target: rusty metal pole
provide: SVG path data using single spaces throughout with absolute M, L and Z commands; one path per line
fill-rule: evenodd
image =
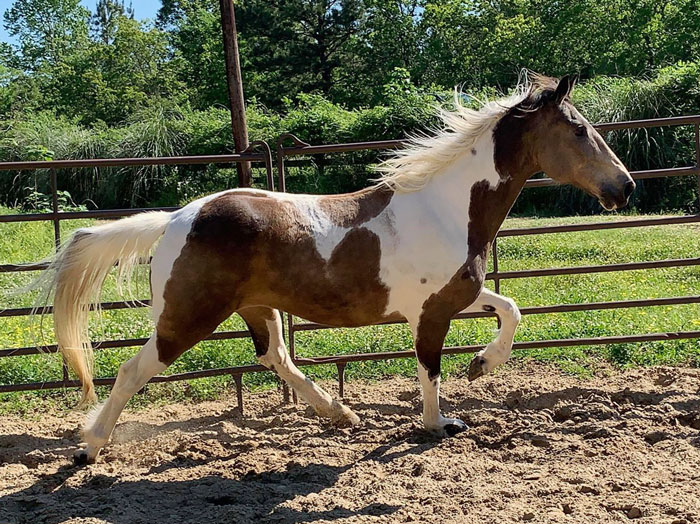
M 700 124 L 696 123 L 694 127 L 695 135 L 695 151 L 696 155 L 695 164 L 696 169 L 700 169 Z M 697 176 L 698 201 L 698 212 L 700 212 L 700 172 Z
M 60 224 L 58 197 L 58 189 L 57 174 L 55 169 L 50 169 L 50 182 L 52 198 L 52 217 L 54 233 L 54 238 L 55 250 L 58 251 L 61 243 Z M 62 354 L 62 379 L 64 387 L 66 387 L 70 379 L 68 366 L 65 358 Z
M 221 21 L 224 49 L 232 128 L 236 153 L 240 153 L 247 149 L 249 144 L 240 64 L 237 37 L 233 0 L 220 0 Z M 251 186 L 251 167 L 249 162 L 236 163 L 238 175 L 239 187 L 247 187 Z

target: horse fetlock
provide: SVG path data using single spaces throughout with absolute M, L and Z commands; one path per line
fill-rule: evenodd
M 481 352 L 474 357 L 470 363 L 468 371 L 468 379 L 470 382 L 475 380 L 479 378 L 488 373 L 486 360 L 482 354 L 481 356 Z
M 437 421 L 431 422 L 432 423 L 425 422 L 425 426 L 428 431 L 432 432 L 444 437 L 452 437 L 468 429 L 468 426 L 462 420 L 455 418 L 449 418 L 440 416 Z
M 504 351 L 501 343 L 497 340 L 492 342 L 483 350 L 477 353 L 471 362 L 468 371 L 468 380 L 471 381 L 475 380 L 491 372 L 496 366 L 504 361 L 504 359 L 499 357 Z
M 101 405 L 93 409 L 93 411 L 89 414 L 87 423 L 81 433 L 83 443 L 80 448 L 73 454 L 74 465 L 81 465 L 94 464 L 100 452 L 108 442 L 110 435 L 104 426 L 100 424 L 98 418 L 103 406 Z
M 493 371 L 498 366 L 506 362 L 511 354 L 512 342 L 501 341 L 500 337 L 487 345 L 485 349 L 477 353 L 470 363 L 468 374 L 469 381 L 472 381 Z
M 73 459 L 74 465 L 79 466 L 83 466 L 95 463 L 101 449 L 101 447 L 95 447 L 88 445 L 75 451 L 73 455 Z

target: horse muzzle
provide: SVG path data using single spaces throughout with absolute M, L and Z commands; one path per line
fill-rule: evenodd
M 637 186 L 628 173 L 621 176 L 617 182 L 604 184 L 598 196 L 599 203 L 607 210 L 610 211 L 622 208 L 626 206 L 632 193 Z

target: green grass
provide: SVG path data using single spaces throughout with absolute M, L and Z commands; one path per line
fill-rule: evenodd
M 499 240 L 499 269 L 505 271 L 520 269 L 604 264 L 672 258 L 694 258 L 700 251 L 700 225 L 679 225 L 503 238 Z M 700 266 L 610 273 L 504 280 L 501 285 L 501 293 L 514 298 L 521 307 L 565 303 L 576 303 L 694 295 L 700 291 Z M 554 339 L 700 329 L 700 308 L 698 304 L 524 316 L 515 340 Z M 593 374 L 603 359 L 621 367 L 645 365 L 700 365 L 700 343 L 696 339 L 635 344 L 531 350 L 515 353 L 515 359 L 530 358 L 554 362 L 567 372 L 583 376 Z M 311 356 L 410 349 L 412 340 L 405 324 L 353 329 L 338 329 L 297 333 L 296 346 L 297 356 Z M 50 254 L 54 234 L 48 222 L 2 224 L 0 239 L 0 263 L 16 263 L 36 260 Z M 166 373 L 255 363 L 253 345 L 246 339 L 202 343 L 175 362 Z M 61 379 L 60 359 L 54 354 L 0 359 L 0 380 L 2 384 Z M 152 327 L 147 308 L 104 312 L 91 328 L 94 339 L 104 339 L 149 336 Z M 136 405 L 174 399 L 199 399 L 215 397 L 231 387 L 230 377 L 222 377 L 149 387 L 148 394 L 131 401 Z M 392 375 L 414 375 L 415 362 L 412 358 L 387 361 L 354 363 L 347 366 L 347 379 L 375 379 Z M 490 319 L 454 321 L 445 343 L 452 346 L 489 342 L 493 336 L 496 323 Z M 37 402 L 53 402 L 57 407 L 74 403 L 75 393 L 57 392 L 0 395 L 0 411 L 31 412 Z M 32 346 L 42 337 L 26 318 L 0 318 L 0 347 Z M 32 305 L 32 294 L 7 296 L 13 289 L 30 281 L 33 273 L 0 274 L 0 308 Z M 97 376 L 114 376 L 120 365 L 139 348 L 97 350 Z M 570 217 L 547 219 L 508 219 L 506 228 L 601 221 L 601 217 Z M 244 376 L 245 387 L 254 390 L 275 386 L 276 378 L 270 373 L 257 373 Z M 470 355 L 445 357 L 444 375 L 464 375 Z M 326 379 L 336 377 L 335 365 L 304 368 L 312 378 Z M 104 300 L 120 300 L 112 279 L 105 285 Z M 63 238 L 73 229 L 91 223 L 85 220 L 62 223 Z M 144 272 L 137 283 L 135 295 L 144 299 L 148 287 Z M 51 317 L 43 320 L 43 340 L 52 343 Z M 244 325 L 238 317 L 232 317 L 220 329 L 244 329 Z

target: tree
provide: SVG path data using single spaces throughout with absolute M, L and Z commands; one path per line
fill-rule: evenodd
M 185 85 L 180 82 L 174 69 L 178 62 L 172 60 L 167 35 L 155 28 L 146 28 L 138 21 L 123 16 L 116 18 L 113 37 L 110 43 L 95 42 L 80 52 L 75 52 L 54 68 L 47 88 L 51 93 L 50 98 L 63 114 L 81 117 L 84 122 L 103 120 L 109 123 L 122 122 L 139 110 L 167 99 L 173 104 L 185 102 Z
M 97 0 L 96 11 L 92 16 L 91 25 L 93 32 L 97 39 L 106 44 L 110 43 L 114 37 L 117 27 L 117 19 L 120 17 L 134 18 L 133 4 L 130 2 L 129 6 L 125 7 L 124 0 Z
M 420 68 L 422 46 L 424 39 L 418 24 L 425 5 L 425 0 L 365 0 L 366 13 L 359 31 L 350 40 L 342 62 L 334 72 L 334 86 L 331 92 L 333 98 L 347 103 L 352 106 L 381 104 L 383 100 L 383 86 L 393 80 L 394 71 L 398 68 L 408 71 L 413 77 Z
M 168 25 L 170 44 L 174 49 L 177 63 L 177 78 L 189 87 L 188 93 L 194 106 L 201 109 L 219 104 L 228 106 L 228 97 L 219 7 L 218 2 L 200 1 L 171 2 L 165 1 L 158 15 L 159 26 Z M 243 50 L 242 55 L 244 59 L 247 53 Z
M 160 27 L 165 28 L 169 28 L 174 26 L 184 18 L 196 11 L 203 10 L 213 13 L 218 13 L 219 9 L 219 4 L 217 0 L 162 0 L 160 8 L 157 15 L 157 22 Z
M 4 15 L 4 25 L 10 35 L 19 38 L 20 64 L 27 70 L 36 70 L 45 64 L 56 64 L 72 50 L 87 43 L 89 11 L 80 5 L 80 0 L 16 0 Z
M 334 73 L 346 60 L 351 60 L 350 51 L 352 40 L 362 32 L 366 12 L 363 0 L 283 0 L 279 2 L 270 2 L 266 0 L 250 0 L 241 5 L 236 13 L 241 40 L 244 79 L 248 82 L 247 90 L 265 102 L 277 105 L 282 98 L 301 92 L 320 92 L 328 95 L 341 79 L 334 77 Z M 345 88 L 351 87 L 345 82 Z

